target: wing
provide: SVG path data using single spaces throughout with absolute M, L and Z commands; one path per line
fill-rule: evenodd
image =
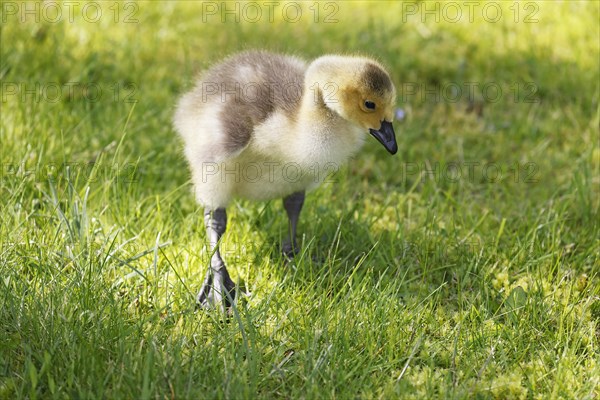
M 281 112 L 292 118 L 299 108 L 303 91 L 305 63 L 297 58 L 260 51 L 248 51 L 233 56 L 204 72 L 198 80 L 193 90 L 183 97 L 177 107 L 175 122 L 177 129 L 187 142 L 199 145 L 204 149 L 196 149 L 195 153 L 206 153 L 212 160 L 223 160 L 241 152 L 249 143 L 254 133 L 254 128 L 274 113 Z

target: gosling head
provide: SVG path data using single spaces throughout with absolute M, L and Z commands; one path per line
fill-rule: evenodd
M 389 75 L 380 64 L 368 58 L 348 57 L 338 57 L 325 60 L 323 71 L 329 81 L 335 83 L 335 91 L 323 96 L 325 105 L 347 120 L 365 129 L 383 145 L 389 153 L 395 154 L 398 149 L 394 130 L 392 125 L 396 95 L 396 90 Z

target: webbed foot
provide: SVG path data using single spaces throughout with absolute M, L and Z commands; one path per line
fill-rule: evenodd
M 236 299 L 236 289 L 235 284 L 231 279 L 226 268 L 223 267 L 218 270 L 214 270 L 210 269 L 207 273 L 206 277 L 201 289 L 198 294 L 197 299 L 197 307 L 207 310 L 219 309 L 224 312 L 232 306 Z

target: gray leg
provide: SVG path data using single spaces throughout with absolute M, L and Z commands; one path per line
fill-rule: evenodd
M 226 229 L 227 221 L 226 212 L 224 208 L 219 208 L 215 210 L 205 210 L 204 217 L 206 230 L 212 256 L 209 269 L 206 276 L 204 283 L 197 297 L 197 302 L 199 306 L 206 309 L 217 308 L 221 308 L 223 311 L 232 304 L 235 297 L 235 285 L 231 279 L 219 252 L 219 242 Z
M 305 197 L 304 191 L 291 194 L 283 199 L 284 207 L 287 213 L 289 221 L 289 235 L 287 240 L 283 243 L 282 250 L 283 254 L 289 259 L 292 259 L 295 255 L 299 253 L 299 248 L 296 239 L 296 229 L 300 213 L 302 209 Z

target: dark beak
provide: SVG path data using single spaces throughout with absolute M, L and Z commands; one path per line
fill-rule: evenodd
M 395 155 L 398 149 L 394 130 L 391 122 L 382 121 L 381 126 L 379 130 L 369 129 L 370 133 L 385 147 L 388 152 Z

